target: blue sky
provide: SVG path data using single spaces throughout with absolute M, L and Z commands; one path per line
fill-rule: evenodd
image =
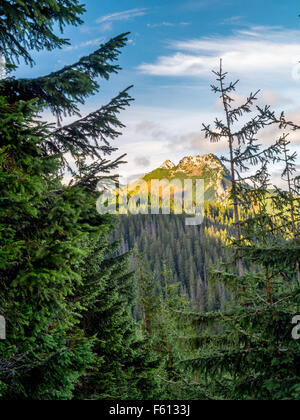
M 99 44 L 122 32 L 131 32 L 129 45 L 123 51 L 120 61 L 123 71 L 108 82 L 103 82 L 101 92 L 88 100 L 82 111 L 83 115 L 100 106 L 124 87 L 134 84 L 132 93 L 136 100 L 133 106 L 121 116 L 127 127 L 123 135 L 116 143 L 122 153 L 128 153 L 128 163 L 120 172 L 133 178 L 158 166 L 168 158 L 176 163 L 185 156 L 206 153 L 223 154 L 227 144 L 211 145 L 204 141 L 201 131 L 202 122 L 211 123 L 215 116 L 219 116 L 221 111 L 218 101 L 209 88 L 213 80 L 211 70 L 218 67 L 219 58 L 223 57 L 225 69 L 229 71 L 232 79 L 241 79 L 236 99 L 239 103 L 247 93 L 261 89 L 259 104 L 269 104 L 276 110 L 284 110 L 300 124 L 300 64 L 300 33 L 299 2 L 295 0 L 283 2 L 279 0 L 188 0 L 184 1 L 174 0 L 129 0 L 107 1 L 85 0 L 87 13 L 82 17 L 85 22 L 81 28 L 66 28 L 65 36 L 71 40 L 71 46 L 51 53 L 43 52 L 36 55 L 37 65 L 32 69 L 20 66 L 17 76 L 32 77 L 50 72 L 72 62 L 96 48 Z M 278 134 L 271 128 L 262 137 L 262 142 L 267 144 Z M 291 138 L 295 151 L 300 149 L 300 135 L 294 133 Z M 278 177 L 278 169 L 273 167 L 274 179 Z

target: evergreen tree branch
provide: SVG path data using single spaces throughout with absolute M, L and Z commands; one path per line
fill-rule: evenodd
M 52 50 L 63 46 L 69 44 L 68 40 L 58 37 L 53 30 L 55 24 L 58 24 L 61 33 L 65 24 L 70 24 L 76 26 L 82 23 L 82 20 L 78 17 L 85 12 L 84 6 L 79 4 L 78 0 L 2 0 L 0 7 L 0 38 L 1 52 L 5 57 L 7 64 L 19 63 L 21 57 L 29 64 L 33 65 L 34 61 L 31 56 L 30 50 L 35 50 L 39 51 L 43 49 Z
M 125 127 L 119 120 L 117 115 L 128 106 L 134 99 L 128 94 L 130 87 L 121 92 L 106 105 L 85 117 L 52 132 L 48 140 L 44 143 L 47 150 L 53 153 L 58 153 L 62 156 L 69 152 L 75 159 L 83 157 L 101 158 L 101 155 L 108 155 L 117 150 L 110 145 L 109 140 L 113 140 L 122 134 L 120 130 Z M 65 166 L 69 166 L 65 156 L 63 157 Z
M 99 77 L 108 80 L 111 74 L 116 73 L 122 68 L 118 65 L 114 64 L 120 53 L 120 49 L 126 45 L 128 33 L 124 33 L 110 40 L 93 53 L 87 56 L 82 58 L 77 62 L 71 65 L 66 66 L 62 69 L 45 76 L 34 79 L 16 79 L 13 77 L 6 78 L 0 82 L 0 94 L 8 97 L 11 104 L 20 99 L 28 101 L 34 98 L 38 98 L 38 104 L 43 108 L 49 108 L 52 113 L 61 121 L 62 116 L 80 115 L 77 103 L 83 104 L 88 96 L 93 95 L 99 91 L 100 84 L 94 79 Z

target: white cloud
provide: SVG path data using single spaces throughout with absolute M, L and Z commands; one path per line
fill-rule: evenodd
M 213 124 L 215 117 L 222 118 L 222 110 L 218 109 L 208 112 L 206 107 L 198 110 L 188 109 L 173 109 L 135 106 L 134 111 L 126 111 L 122 118 L 127 126 L 122 137 L 116 142 L 119 149 L 118 154 L 128 153 L 127 164 L 120 167 L 120 174 L 124 177 L 132 176 L 131 180 L 138 179 L 144 167 L 144 174 L 160 166 L 165 160 L 169 159 L 174 162 L 181 160 L 184 156 L 201 154 L 214 153 L 219 156 L 227 154 L 228 145 L 225 139 L 217 143 L 210 143 L 208 139 L 205 139 L 202 131 L 202 123 Z M 282 133 L 274 125 L 258 132 L 259 143 L 265 146 L 272 144 Z M 286 98 L 282 98 L 273 91 L 262 92 L 260 97 L 273 99 L 274 104 L 282 103 Z M 298 151 L 300 147 L 300 132 L 291 132 L 291 151 Z M 295 104 L 293 109 L 287 113 L 287 118 L 300 124 L 300 109 Z M 271 166 L 271 173 L 282 169 Z M 150 166 L 146 166 L 149 159 L 151 163 Z M 236 99 L 243 100 L 242 95 Z M 277 181 L 276 175 L 273 182 Z M 148 158 L 144 161 L 140 158 Z
M 151 161 L 149 157 L 145 156 L 136 156 L 134 160 L 135 164 L 139 167 L 146 168 L 150 166 L 151 165 Z
M 290 99 L 284 96 L 279 93 L 272 90 L 264 90 L 259 98 L 258 103 L 258 105 L 265 105 L 276 106 L 281 106 L 293 103 L 294 102 Z
M 183 41 L 172 41 L 169 46 L 177 52 L 171 55 L 158 57 L 156 63 L 145 63 L 138 67 L 143 73 L 160 76 L 188 76 L 209 77 L 212 69 L 216 68 L 221 57 L 223 58 L 226 71 L 243 76 L 271 76 L 279 79 L 283 76 L 292 80 L 292 72 L 300 57 L 300 30 L 291 30 L 275 27 L 261 27 L 255 26 L 246 31 L 236 31 L 230 36 L 221 35 Z
M 123 136 L 116 142 L 119 149 L 118 154 L 129 153 L 125 159 L 128 163 L 121 166 L 119 172 L 122 177 L 131 177 L 132 180 L 139 177 L 135 175 L 140 174 L 143 166 L 145 173 L 158 168 L 165 160 L 169 159 L 174 162 L 179 161 L 185 156 L 198 154 L 223 152 L 226 148 L 226 144 L 211 144 L 203 138 L 201 121 L 206 122 L 214 119 L 214 114 L 206 111 L 200 112 L 191 110 L 145 107 L 135 106 L 134 112 L 130 111 L 125 112 L 122 119 L 126 125 Z M 146 165 L 150 160 L 150 166 Z
M 169 159 L 174 162 L 180 161 L 184 156 L 213 153 L 219 156 L 227 153 L 228 145 L 225 139 L 217 143 L 210 143 L 204 136 L 202 130 L 202 122 L 209 124 L 213 122 L 216 116 L 223 118 L 220 109 L 208 113 L 207 108 L 197 110 L 189 109 L 174 109 L 154 107 L 143 107 L 134 105 L 134 108 L 124 111 L 121 118 L 126 126 L 121 137 L 112 144 L 120 149 L 112 155 L 112 159 L 127 153 L 125 160 L 129 163 L 120 166 L 114 173 L 122 176 L 122 182 L 129 178 L 129 183 L 139 178 L 146 173 L 159 167 L 165 160 Z M 275 126 L 271 126 L 259 133 L 260 143 L 266 146 L 274 142 L 282 133 Z M 298 151 L 300 147 L 300 132 L 291 132 L 291 151 Z M 286 114 L 288 119 L 300 124 L 300 108 L 296 107 Z M 272 178 L 274 182 L 280 180 L 276 174 L 281 168 L 272 165 L 270 169 L 273 173 Z M 46 121 L 52 121 L 50 114 L 45 114 Z M 84 114 L 90 113 L 93 109 L 86 109 Z M 68 161 L 72 164 L 73 159 L 69 156 Z M 69 123 L 73 120 L 69 118 L 64 123 Z
M 182 153 L 189 154 L 202 154 L 213 153 L 217 154 L 226 152 L 228 146 L 227 145 L 226 141 L 223 141 L 212 143 L 206 138 L 203 132 L 199 130 L 194 132 L 188 132 L 184 134 L 170 137 L 169 142 L 169 148 L 174 148 Z
M 168 22 L 160 22 L 162 23 L 147 24 L 147 27 L 151 28 L 164 27 L 164 26 L 167 27 L 174 27 L 175 25 L 174 23 Z
M 103 23 L 101 26 L 100 24 L 99 31 L 102 32 L 106 32 L 111 31 L 113 26 L 112 23 L 113 22 L 107 22 Z
M 190 0 L 182 6 L 183 9 L 191 11 L 197 11 L 207 7 L 213 7 L 217 4 L 221 2 L 221 1 L 224 2 L 224 0 L 200 0 L 202 1 L 196 0 Z
M 191 24 L 187 22 L 181 22 L 177 23 L 167 22 L 166 21 L 159 23 L 147 24 L 147 27 L 151 28 L 166 27 L 172 27 L 181 26 L 183 27 L 188 26 Z
M 232 16 L 232 17 L 224 19 L 221 23 L 221 24 L 226 25 L 241 25 L 244 17 L 242 16 Z
M 121 21 L 128 20 L 135 17 L 145 15 L 148 9 L 146 8 L 134 8 L 136 9 L 132 9 L 120 12 L 113 13 L 109 15 L 103 16 L 97 19 L 96 23 L 102 23 L 116 21 Z
M 91 31 L 91 27 L 88 25 L 84 25 L 79 27 L 79 31 L 82 33 L 90 33 Z
M 294 102 L 290 99 L 275 91 L 266 89 L 261 91 L 257 94 L 257 99 L 254 103 L 253 110 L 256 105 L 262 107 L 268 105 L 272 107 L 281 107 L 285 105 L 293 103 Z M 232 93 L 230 96 L 235 101 L 231 104 L 233 108 L 237 108 L 246 103 L 247 99 L 247 95 L 240 95 L 236 93 Z M 216 108 L 219 110 L 223 108 L 222 98 L 218 98 L 216 101 Z
M 79 43 L 81 44 L 73 45 L 69 46 L 64 49 L 66 51 L 72 51 L 85 48 L 92 46 L 98 46 L 102 43 L 104 42 L 104 38 L 96 38 L 98 39 L 93 39 L 85 42 Z
M 292 150 L 297 151 L 299 155 L 300 137 L 300 131 L 298 130 L 294 131 L 288 128 L 284 129 L 280 129 L 275 125 L 269 127 L 265 129 L 262 137 L 263 143 L 267 145 L 273 143 L 277 139 L 283 135 L 289 134 L 288 139 L 290 141 Z M 294 109 L 286 114 L 286 119 L 300 126 L 300 109 Z

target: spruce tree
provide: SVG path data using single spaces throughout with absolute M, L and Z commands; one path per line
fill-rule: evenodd
M 297 153 L 290 154 L 288 136 L 284 135 L 283 138 L 283 156 L 281 160 L 284 164 L 282 175 L 282 179 L 285 181 L 287 188 L 287 194 L 283 191 L 276 189 L 278 195 L 277 199 L 284 198 L 281 201 L 281 209 L 282 209 L 278 215 L 279 218 L 286 219 L 285 215 L 286 211 L 290 214 L 289 223 L 284 225 L 285 236 L 287 233 L 292 238 L 294 247 L 296 246 L 299 239 L 299 219 L 300 215 L 299 210 L 299 198 L 300 186 L 298 182 L 299 177 L 295 176 Z M 297 261 L 296 266 L 298 283 L 300 287 L 300 272 L 299 261 Z M 286 205 L 288 205 L 288 209 L 286 209 Z
M 152 373 L 154 381 L 156 380 L 158 390 L 157 397 L 159 399 L 175 400 L 198 399 L 202 384 L 195 380 L 191 369 L 183 369 L 180 363 L 185 358 L 194 354 L 195 349 L 194 344 L 194 330 L 191 323 L 187 317 L 182 317 L 182 312 L 187 310 L 189 304 L 179 293 L 180 285 L 175 283 L 172 277 L 172 272 L 167 266 L 166 262 L 163 262 L 163 270 L 161 274 L 163 279 L 163 283 L 161 287 L 156 287 L 157 280 L 150 271 L 148 265 L 142 257 L 138 254 L 136 277 L 140 296 L 142 315 L 142 329 L 147 338 L 148 345 L 155 360 L 159 361 L 156 368 Z M 206 399 L 207 395 L 204 392 L 202 397 Z
M 143 331 L 146 337 L 151 338 L 151 336 L 155 330 L 156 324 L 157 315 L 159 308 L 159 303 L 161 291 L 161 286 L 158 282 L 157 275 L 150 273 L 150 270 L 145 268 L 145 257 L 143 258 L 140 254 L 136 253 L 135 261 L 136 265 L 136 280 L 139 293 L 139 303 L 138 301 L 139 310 L 142 321 L 142 325 Z
M 83 104 L 86 98 L 99 90 L 98 77 L 107 78 L 121 69 L 115 62 L 127 39 L 127 34 L 121 35 L 100 46 L 98 50 L 61 70 L 35 79 L 16 79 L 12 73 L 21 59 L 34 66 L 30 51 L 59 48 L 69 42 L 55 34 L 54 29 L 57 25 L 62 30 L 65 24 L 79 25 L 84 8 L 76 0 L 32 1 L 3 1 L 1 5 L 0 41 L 6 64 L 6 75 L 0 82 L 1 113 L 0 226 L 1 237 L 0 266 L 1 275 L 0 298 L 1 312 L 7 318 L 8 338 L 0 343 L 0 390 L 2 398 L 31 399 L 71 399 L 79 378 L 83 381 L 88 370 L 98 371 L 96 366 L 105 364 L 105 373 L 97 377 L 97 384 L 107 387 L 112 396 L 119 396 L 117 389 L 119 384 L 122 396 L 130 396 L 131 389 L 128 383 L 137 381 L 136 375 L 131 376 L 131 366 L 142 358 L 134 350 L 135 324 L 128 318 L 129 304 L 125 289 L 130 281 L 124 273 L 126 269 L 126 257 L 105 259 L 104 252 L 112 252 L 109 247 L 99 247 L 99 241 L 107 242 L 115 222 L 109 216 L 101 216 L 96 213 L 96 186 L 99 180 L 110 175 L 110 171 L 118 167 L 121 158 L 111 161 L 107 158 L 115 149 L 110 142 L 118 137 L 123 126 L 118 117 L 119 112 L 130 104 L 131 100 L 127 89 L 117 95 L 106 105 L 87 116 L 80 117 L 78 104 Z M 37 116 L 47 108 L 58 118 L 58 126 L 43 123 Z M 117 324 L 115 350 L 109 359 L 109 335 Z M 65 115 L 78 115 L 79 119 L 68 126 L 61 126 Z M 72 182 L 67 186 L 63 181 L 63 175 L 67 169 L 71 172 Z M 124 369 L 124 378 L 115 376 L 117 368 L 127 364 L 128 368 Z M 105 322 L 105 311 L 97 306 L 98 300 L 110 311 Z M 75 165 L 71 168 L 67 159 L 68 155 L 74 157 Z M 89 272 L 85 267 L 92 259 L 96 261 Z M 102 398 L 105 393 L 97 388 L 97 397 Z M 96 276 L 96 282 L 91 286 L 91 276 Z M 133 385 L 133 396 L 137 395 L 136 389 Z M 93 293 L 86 299 L 93 285 Z M 123 345 L 125 350 L 116 355 Z M 98 276 L 92 271 L 99 269 Z
M 80 16 L 85 12 L 85 8 L 76 0 L 70 0 L 14 1 L 2 0 L 0 12 L 1 14 L 0 33 L 1 53 L 4 57 L 8 66 L 23 59 L 29 64 L 35 64 L 29 51 L 34 50 L 39 51 L 45 49 L 50 51 L 64 46 L 69 44 L 68 40 L 60 37 L 54 32 L 54 28 L 57 23 L 62 33 L 62 31 L 65 25 L 69 24 L 74 25 L 78 25 L 82 23 Z
M 259 399 L 266 400 L 289 399 L 299 399 L 299 381 L 300 377 L 299 346 L 291 334 L 291 323 L 293 316 L 299 311 L 299 289 L 296 276 L 296 266 L 299 256 L 299 245 L 297 239 L 287 232 L 292 232 L 293 220 L 290 204 L 297 198 L 279 189 L 272 190 L 268 167 L 275 162 L 285 161 L 285 174 L 287 173 L 286 158 L 286 137 L 283 136 L 267 149 L 263 150 L 257 137 L 258 129 L 269 123 L 273 123 L 268 106 L 264 109 L 257 108 L 258 116 L 239 132 L 235 149 L 233 154 L 237 177 L 239 181 L 236 196 L 240 209 L 240 240 L 232 244 L 236 258 L 243 258 L 244 272 L 242 276 L 227 265 L 220 269 L 211 269 L 210 280 L 223 283 L 233 296 L 233 301 L 226 310 L 208 314 L 194 315 L 195 322 L 200 328 L 199 343 L 202 343 L 198 357 L 185 363 L 192 367 L 206 380 L 207 388 L 215 397 L 229 399 Z M 217 73 L 219 79 L 225 75 Z M 206 132 L 212 138 L 215 134 Z M 255 170 L 249 170 L 252 165 Z M 221 128 L 222 124 L 216 123 Z
M 246 165 L 264 161 L 266 157 L 270 157 L 277 150 L 275 145 L 262 152 L 260 151 L 257 136 L 260 130 L 271 123 L 269 115 L 269 106 L 259 112 L 241 127 L 234 128 L 235 126 L 243 116 L 251 113 L 253 104 L 257 99 L 258 91 L 249 95 L 244 103 L 237 107 L 233 107 L 234 103 L 234 99 L 230 95 L 235 92 L 238 81 L 226 84 L 227 73 L 223 69 L 222 59 L 220 62 L 220 67 L 218 71 L 214 71 L 218 85 L 212 85 L 213 92 L 220 95 L 224 111 L 225 121 L 220 120 L 216 118 L 214 131 L 210 125 L 203 124 L 203 129 L 206 138 L 213 142 L 218 142 L 225 139 L 228 143 L 228 150 L 229 158 L 222 158 L 223 161 L 229 163 L 230 169 L 232 186 L 231 191 L 231 198 L 234 210 L 235 228 L 235 240 L 238 245 L 241 240 L 240 213 L 238 196 L 239 194 L 239 186 L 242 180 L 238 177 L 240 173 L 247 170 Z M 243 273 L 243 262 L 239 250 L 237 250 L 236 260 L 239 276 L 242 277 Z
M 85 196 L 79 189 L 63 188 L 58 172 L 60 160 L 55 156 L 49 156 L 43 150 L 42 146 L 49 134 L 47 125 L 36 119 L 37 108 L 33 101 L 20 101 L 11 106 L 5 98 L 1 97 L 1 175 L 0 226 L 1 244 L 0 271 L 1 275 L 0 304 L 7 323 L 7 339 L 0 343 L 0 379 L 3 384 L 3 398 L 66 399 L 71 398 L 74 385 L 78 378 L 92 362 L 93 356 L 91 350 L 93 342 L 86 339 L 78 327 L 80 304 L 71 300 L 71 296 L 81 282 L 76 267 L 88 249 L 79 247 L 89 236 L 89 228 L 82 223 L 81 219 L 86 217 L 91 205 L 80 206 Z
M 83 315 L 81 323 L 85 332 L 90 338 L 95 337 L 96 341 L 93 349 L 96 356 L 95 364 L 86 376 L 78 384 L 76 392 L 77 398 L 84 399 L 119 399 L 123 400 L 136 399 L 147 399 L 153 396 L 158 397 L 157 386 L 154 373 L 157 363 L 146 344 L 143 335 L 138 333 L 137 325 L 132 316 L 132 309 L 135 297 L 133 274 L 129 269 L 129 263 L 127 254 L 119 255 L 119 242 L 111 243 L 110 238 L 105 235 L 99 237 L 97 241 L 90 241 L 90 252 L 82 267 L 82 274 L 84 285 L 80 301 L 89 309 Z M 112 220 L 114 226 L 116 221 Z

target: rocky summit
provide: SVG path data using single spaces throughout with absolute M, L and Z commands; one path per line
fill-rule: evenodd
M 145 175 L 142 179 L 147 182 L 154 179 L 165 180 L 169 181 L 177 178 L 180 179 L 204 179 L 205 183 L 205 199 L 208 201 L 218 201 L 223 200 L 228 196 L 231 186 L 231 177 L 229 171 L 223 164 L 218 157 L 213 154 L 204 154 L 206 155 L 188 156 L 184 157 L 176 166 L 171 160 L 166 160 L 160 167 Z

